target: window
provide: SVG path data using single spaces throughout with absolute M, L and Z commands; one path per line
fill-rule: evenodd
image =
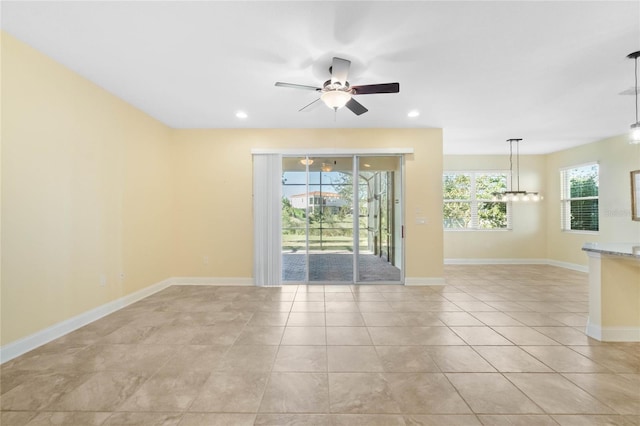
M 598 209 L 599 195 L 599 165 L 595 163 L 583 165 L 560 170 L 561 190 L 561 229 L 565 231 L 599 231 L 599 213 Z
M 493 201 L 493 192 L 499 192 L 507 189 L 507 173 L 501 172 L 444 172 L 443 177 L 443 225 L 445 229 L 489 230 L 494 229 L 510 229 L 511 222 L 509 204 L 502 201 Z

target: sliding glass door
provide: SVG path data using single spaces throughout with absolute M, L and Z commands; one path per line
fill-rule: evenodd
M 402 271 L 401 156 L 300 156 L 296 157 L 283 157 L 282 196 L 282 281 L 309 283 L 402 282 Z

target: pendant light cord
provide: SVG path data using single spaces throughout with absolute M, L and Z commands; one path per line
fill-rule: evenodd
M 513 191 L 513 148 L 512 150 L 513 141 L 511 140 L 509 141 L 510 147 L 510 155 L 509 159 L 510 163 L 510 191 Z
M 635 122 L 638 123 L 638 71 L 638 58 L 636 55 L 635 60 L 635 118 L 636 118 Z
M 519 184 L 519 140 L 516 140 L 516 151 L 517 169 L 517 189 L 518 193 L 520 191 Z

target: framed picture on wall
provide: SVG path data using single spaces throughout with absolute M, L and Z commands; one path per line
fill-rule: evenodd
M 631 192 L 632 220 L 636 221 L 640 221 L 640 170 L 636 170 L 631 172 Z

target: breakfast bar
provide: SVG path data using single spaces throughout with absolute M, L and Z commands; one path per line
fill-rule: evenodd
M 589 256 L 589 314 L 586 332 L 588 336 L 601 341 L 640 342 L 640 243 L 586 243 L 582 249 Z

